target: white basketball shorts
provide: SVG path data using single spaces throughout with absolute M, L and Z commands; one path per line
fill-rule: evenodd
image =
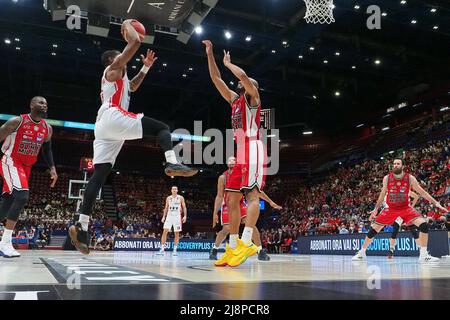
M 93 161 L 94 165 L 102 163 L 110 163 L 114 166 L 117 157 L 126 139 L 129 140 L 141 139 L 143 136 L 142 122 L 141 121 L 143 114 L 135 114 L 127 111 L 119 107 L 107 107 L 101 114 L 95 125 L 95 138 L 93 147 L 94 151 L 94 156 Z
M 170 231 L 173 225 L 173 227 L 174 232 L 181 232 L 182 230 L 182 221 L 181 214 L 177 214 L 179 215 L 167 215 L 164 224 L 163 229 L 167 229 Z

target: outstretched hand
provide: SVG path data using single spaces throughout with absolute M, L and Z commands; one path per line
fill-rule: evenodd
M 203 40 L 202 42 L 205 46 L 207 56 L 208 55 L 209 55 L 213 53 L 213 45 L 211 41 L 209 40 Z
M 231 59 L 229 51 L 227 51 L 223 50 L 224 55 L 223 62 L 225 66 L 229 65 L 231 63 Z
M 152 50 L 148 49 L 147 51 L 147 55 L 145 57 L 142 53 L 141 56 L 141 60 L 144 65 L 150 68 L 158 58 L 155 56 L 155 52 Z

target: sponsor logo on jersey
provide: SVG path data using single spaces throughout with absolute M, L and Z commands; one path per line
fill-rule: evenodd
M 32 137 L 25 135 L 23 135 L 23 139 L 32 139 Z
M 33 131 L 27 130 L 23 133 L 28 134 L 33 134 Z

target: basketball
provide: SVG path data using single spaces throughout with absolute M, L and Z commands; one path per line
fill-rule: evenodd
M 136 20 L 132 20 L 131 24 L 138 33 L 140 38 L 140 41 L 143 41 L 145 37 L 146 33 L 146 30 L 143 24 Z M 126 34 L 124 34 L 124 38 L 127 42 L 126 35 Z

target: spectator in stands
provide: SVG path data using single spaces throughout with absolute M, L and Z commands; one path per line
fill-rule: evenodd
M 339 234 L 349 234 L 349 230 L 346 228 L 344 223 L 342 223 L 339 228 Z
M 35 242 L 38 247 L 40 246 L 43 250 L 49 243 L 47 241 L 48 236 L 47 235 L 45 232 L 45 230 L 41 230 L 40 229 L 38 238 Z

